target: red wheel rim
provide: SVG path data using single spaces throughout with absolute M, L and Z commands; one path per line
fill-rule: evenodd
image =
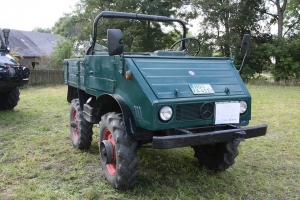
M 79 137 L 79 127 L 78 129 L 79 125 L 79 121 L 78 116 L 76 109 L 74 109 L 72 113 L 72 115 L 71 122 L 76 123 L 76 127 L 73 127 L 72 125 L 72 133 L 74 140 L 75 140 L 77 141 Z
M 113 163 L 109 164 L 106 164 L 106 167 L 108 171 L 111 175 L 114 175 L 116 171 L 116 156 L 115 147 L 115 143 L 113 139 L 112 133 L 107 129 L 104 130 L 102 141 L 103 140 L 107 140 L 111 142 L 113 149 Z

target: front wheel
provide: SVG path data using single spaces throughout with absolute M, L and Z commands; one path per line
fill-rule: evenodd
M 83 114 L 79 104 L 79 100 L 74 98 L 71 102 L 70 109 L 70 134 L 73 145 L 76 148 L 83 149 L 87 149 L 90 147 L 92 140 L 93 131 L 92 130 L 93 124 L 92 124 L 88 122 L 83 118 Z
M 134 186 L 136 182 L 136 177 L 139 172 L 137 169 L 137 164 L 139 159 L 137 155 L 137 142 L 129 138 L 126 133 L 124 125 L 123 120 L 122 114 L 118 114 L 113 112 L 103 115 L 100 122 L 99 138 L 99 144 L 100 158 L 105 177 L 109 184 L 114 188 L 123 190 L 130 188 Z
M 5 94 L 0 94 L 0 110 L 12 110 L 16 105 L 17 107 L 17 104 L 19 100 L 20 92 L 19 93 L 19 88 L 16 88 L 14 89 L 9 92 Z
M 200 164 L 205 166 L 209 169 L 215 171 L 223 171 L 225 170 L 234 164 L 234 161 L 238 154 L 239 154 L 238 150 L 238 146 L 240 142 L 241 141 L 230 141 L 228 142 L 218 143 L 211 145 L 203 145 L 193 146 L 192 149 L 193 147 L 195 153 L 194 158 L 195 156 L 198 160 Z

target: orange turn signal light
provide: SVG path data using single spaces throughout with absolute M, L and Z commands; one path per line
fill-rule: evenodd
M 131 79 L 132 73 L 130 70 L 128 71 L 126 71 L 125 76 L 126 79 L 129 80 Z

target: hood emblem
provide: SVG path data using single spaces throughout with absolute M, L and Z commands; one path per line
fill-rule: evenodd
M 212 118 L 214 114 L 214 105 L 211 103 L 204 103 L 200 108 L 200 114 L 201 118 L 207 120 Z
M 195 74 L 195 72 L 191 71 L 187 72 L 192 76 L 196 75 Z

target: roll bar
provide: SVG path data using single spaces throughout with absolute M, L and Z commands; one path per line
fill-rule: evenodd
M 91 55 L 93 50 L 95 46 L 97 34 L 97 28 L 98 22 L 100 18 L 117 18 L 130 19 L 143 20 L 161 22 L 177 22 L 181 24 L 183 28 L 183 33 L 182 38 L 184 38 L 186 37 L 187 29 L 185 25 L 185 22 L 179 19 L 169 18 L 170 17 L 151 15 L 141 14 L 131 13 L 119 12 L 107 11 L 103 11 L 95 18 L 93 26 L 93 34 L 92 39 L 91 46 L 87 53 Z M 185 44 L 184 42 L 182 43 L 183 49 L 185 48 Z

